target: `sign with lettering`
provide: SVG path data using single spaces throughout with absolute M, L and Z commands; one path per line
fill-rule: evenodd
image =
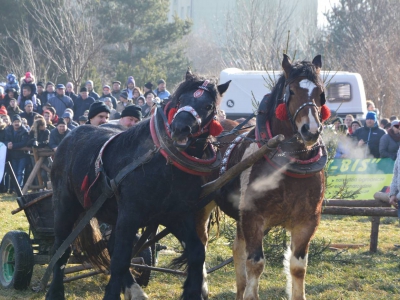
M 328 200 L 336 197 L 337 193 L 346 188 L 348 192 L 353 192 L 360 189 L 360 193 L 354 197 L 360 200 L 374 199 L 374 194 L 386 186 L 390 186 L 392 180 L 393 174 L 394 161 L 389 158 L 372 158 L 368 159 L 332 159 L 327 167 L 328 178 L 327 179 L 327 188 L 325 196 Z

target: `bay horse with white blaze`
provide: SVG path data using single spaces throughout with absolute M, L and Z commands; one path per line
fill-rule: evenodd
M 102 189 L 106 185 L 113 187 L 111 197 L 107 199 L 96 214 L 97 220 L 113 225 L 112 233 L 107 246 L 111 258 L 110 279 L 105 291 L 104 299 L 111 300 L 120 299 L 120 293 L 124 293 L 125 299 L 146 299 L 147 295 L 142 291 L 129 270 L 133 244 L 138 228 L 161 224 L 167 227 L 178 239 L 184 247 L 184 253 L 177 263 L 187 263 L 187 277 L 184 284 L 182 298 L 188 300 L 196 300 L 207 299 L 208 292 L 203 276 L 203 266 L 205 258 L 205 249 L 196 233 L 195 214 L 193 207 L 198 200 L 203 182 L 201 177 L 217 169 L 221 158 L 208 141 L 211 135 L 218 135 L 223 129 L 215 119 L 219 98 L 228 88 L 229 82 L 217 86 L 215 80 L 207 80 L 188 71 L 185 81 L 181 83 L 164 109 L 157 107 L 152 117 L 125 131 L 88 125 L 78 127 L 65 138 L 57 149 L 51 173 L 55 214 L 55 240 L 54 249 L 58 249 L 62 243 L 70 234 L 76 222 L 102 193 Z M 80 246 L 93 265 L 108 267 L 109 259 L 107 251 L 101 248 L 100 237 L 94 235 L 96 229 L 90 223 L 80 235 Z M 69 248 L 57 262 L 53 269 L 53 278 L 45 299 L 52 300 L 65 299 L 63 281 L 65 265 L 71 253 Z M 126 168 L 148 154 L 149 160 L 126 172 Z
M 263 237 L 272 227 L 281 226 L 291 232 L 291 242 L 285 255 L 285 263 L 288 279 L 287 292 L 291 300 L 305 299 L 305 278 L 309 243 L 316 230 L 320 220 L 321 206 L 324 195 L 324 174 L 323 169 L 327 158 L 325 148 L 320 135 L 322 131 L 322 122 L 330 116 L 329 110 L 325 105 L 324 86 L 319 74 L 321 67 L 321 56 L 316 56 L 312 62 L 296 62 L 292 64 L 288 56 L 284 55 L 282 63 L 283 73 L 270 94 L 264 97 L 258 109 L 256 128 L 234 137 L 225 136 L 221 140 L 230 144 L 222 150 L 224 154 L 220 174 L 255 152 L 265 141 L 278 134 L 284 134 L 285 140 L 280 144 L 278 152 L 269 154 L 221 188 L 215 199 L 216 204 L 228 215 L 237 220 L 237 232 L 233 248 L 238 300 L 258 299 L 259 280 L 265 265 L 262 244 Z M 207 242 L 206 220 L 213 207 L 211 202 L 198 216 L 198 232 L 203 242 Z M 231 122 L 226 123 L 232 127 Z

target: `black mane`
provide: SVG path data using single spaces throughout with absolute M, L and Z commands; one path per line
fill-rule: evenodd
M 284 88 L 286 83 L 290 83 L 294 81 L 297 77 L 304 77 L 319 86 L 323 86 L 323 83 L 320 77 L 317 73 L 315 66 L 311 62 L 307 61 L 298 61 L 292 64 L 292 68 L 288 78 L 286 79 L 284 74 L 282 73 L 279 78 L 276 84 L 273 88 L 270 94 L 266 97 L 268 98 L 266 107 L 268 120 L 271 120 L 275 113 L 276 108 L 283 100 L 283 94 Z
M 217 99 L 218 92 L 216 88 L 217 84 L 217 81 L 213 78 L 206 78 L 202 76 L 195 74 L 193 74 L 190 78 L 185 81 L 182 82 L 173 94 L 171 98 L 172 104 L 170 107 L 174 107 L 179 101 L 179 97 L 186 92 L 193 90 L 193 91 L 197 90 L 199 86 L 201 86 L 204 82 L 204 81 L 208 79 L 209 81 L 207 88 L 213 99 Z

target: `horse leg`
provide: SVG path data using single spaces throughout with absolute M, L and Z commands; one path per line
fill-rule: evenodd
M 187 262 L 187 277 L 184 284 L 181 299 L 186 300 L 204 300 L 208 299 L 208 288 L 205 280 L 204 279 L 203 268 L 205 260 L 205 249 L 200 239 L 196 233 L 196 227 L 194 215 L 189 215 L 184 219 L 183 223 L 177 223 L 167 226 L 170 230 L 172 234 L 174 234 L 181 243 L 184 249 L 183 255 L 179 259 L 174 260 L 173 265 L 180 265 L 185 262 Z
M 245 241 L 247 257 L 246 264 L 247 283 L 244 295 L 244 300 L 251 300 L 258 299 L 259 279 L 263 271 L 265 262 L 263 253 L 262 242 L 264 235 L 263 231 L 265 222 L 262 216 L 251 210 L 241 210 L 241 225 L 243 236 Z
M 138 228 L 138 217 L 128 213 L 124 212 L 122 208 L 120 208 L 118 216 L 117 223 L 110 238 L 110 244 L 108 248 L 111 252 L 111 275 L 108 285 L 107 283 L 104 300 L 111 300 L 120 299 L 120 293 L 123 292 L 125 300 L 129 300 L 133 299 L 138 300 L 143 300 L 148 298 L 147 296 L 136 282 L 129 269 L 130 265 L 133 244 Z
M 240 222 L 237 222 L 237 230 L 235 240 L 233 246 L 233 252 L 234 264 L 236 276 L 236 285 L 237 287 L 236 300 L 242 300 L 244 295 L 245 290 L 247 281 L 246 276 L 246 258 L 247 260 L 246 251 L 246 246 L 241 227 L 240 226 Z
M 313 223 L 300 226 L 297 226 L 291 230 L 291 244 L 288 248 L 285 254 L 285 260 L 284 264 L 287 277 L 287 287 L 286 291 L 288 295 L 288 300 L 305 300 L 305 278 L 308 259 L 308 250 L 310 241 L 316 230 L 317 224 Z
M 55 202 L 55 211 L 54 226 L 55 240 L 53 248 L 54 252 L 56 251 L 72 231 L 75 223 L 83 210 L 78 200 L 64 192 Z M 70 256 L 71 252 L 71 247 L 68 248 L 56 263 L 53 269 L 53 278 L 46 296 L 46 300 L 65 300 L 63 280 L 65 267 Z

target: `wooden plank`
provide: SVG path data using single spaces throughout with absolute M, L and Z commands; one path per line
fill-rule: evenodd
M 332 206 L 357 207 L 390 207 L 389 203 L 379 200 L 355 200 L 335 199 L 331 199 L 329 200 L 324 200 L 323 205 L 326 206 Z
M 375 207 L 371 208 L 365 207 L 341 207 L 334 206 L 330 207 L 324 207 L 321 214 L 339 215 L 362 216 L 371 216 L 392 217 L 397 217 L 397 209 L 390 208 L 384 207 Z
M 22 194 L 25 195 L 27 192 L 29 188 L 29 187 L 32 183 L 37 174 L 40 169 L 41 164 L 43 163 L 44 157 L 40 157 L 38 161 L 35 165 L 22 190 Z
M 372 217 L 371 224 L 370 246 L 370 252 L 375 253 L 377 252 L 378 241 L 379 229 L 380 221 L 380 217 L 378 216 L 374 216 L 376 217 Z

